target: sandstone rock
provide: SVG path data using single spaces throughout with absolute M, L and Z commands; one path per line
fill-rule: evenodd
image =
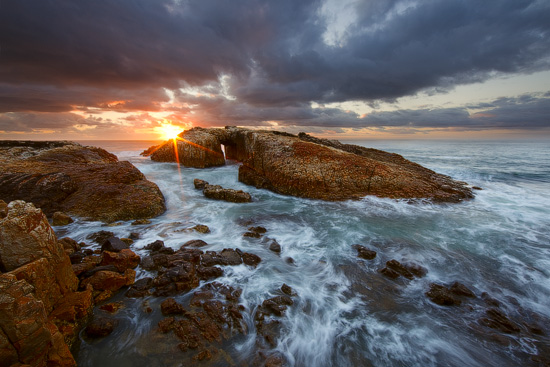
M 146 296 L 150 294 L 149 290 L 152 288 L 153 284 L 153 279 L 150 277 L 146 277 L 138 280 L 132 285 L 126 294 L 126 297 L 133 298 L 137 298 Z
M 252 201 L 250 194 L 242 191 L 242 190 L 225 189 L 218 185 L 208 185 L 208 184 L 204 187 L 203 192 L 204 196 L 208 198 L 236 203 L 243 203 Z
M 71 253 L 78 251 L 81 249 L 81 245 L 76 241 L 68 237 L 65 237 L 57 241 L 63 246 L 65 250 L 70 252 Z
M 0 200 L 0 219 L 4 218 L 7 214 L 7 207 L 9 205 L 2 200 Z
M 139 265 L 140 261 L 140 257 L 130 249 L 123 249 L 119 252 L 115 252 L 105 251 L 102 254 L 102 260 L 100 265 L 114 265 L 119 272 L 123 272 L 127 269 L 134 269 Z
M 108 222 L 158 216 L 165 210 L 164 197 L 156 185 L 150 181 L 129 162 L 120 162 L 115 156 L 100 148 L 84 147 L 77 143 L 65 142 L 46 142 L 0 141 L 0 154 L 3 162 L 0 168 L 0 198 L 7 201 L 21 199 L 32 202 L 49 216 L 58 211 L 88 219 Z
M 127 269 L 123 275 L 117 272 L 109 271 L 102 270 L 95 273 L 90 277 L 85 279 L 81 282 L 81 287 L 86 287 L 89 283 L 93 288 L 95 290 L 103 291 L 105 290 L 114 292 L 124 286 L 133 284 L 135 279 L 135 270 Z
M 161 303 L 161 311 L 163 315 L 176 315 L 185 314 L 186 312 L 185 308 L 181 305 L 177 303 L 174 299 L 170 297 Z
M 163 162 L 178 162 L 187 167 L 202 168 L 217 166 L 221 166 L 225 164 L 225 158 L 221 149 L 220 142 L 217 137 L 209 133 L 206 129 L 195 128 L 181 133 L 176 141 L 170 140 L 163 144 L 150 155 L 152 160 Z
M 61 226 L 73 223 L 73 219 L 65 213 L 57 211 L 53 213 L 52 220 L 52 225 L 55 226 Z
M 364 259 L 369 260 L 371 260 L 375 258 L 377 253 L 375 251 L 371 250 L 370 250 L 364 246 L 357 244 L 356 244 L 352 246 L 352 247 L 357 250 L 357 256 Z

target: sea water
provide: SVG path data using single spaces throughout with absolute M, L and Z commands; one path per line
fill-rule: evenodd
M 284 196 L 245 185 L 237 181 L 238 163 L 229 161 L 224 167 L 203 169 L 186 168 L 173 163 L 157 163 L 139 155 L 151 142 L 104 142 L 84 142 L 102 147 L 133 164 L 160 188 L 166 199 L 167 211 L 146 226 L 132 226 L 127 221 L 116 227 L 104 228 L 101 223 L 79 221 L 57 230 L 59 236 L 69 235 L 76 240 L 88 242 L 86 235 L 106 229 L 123 238 L 138 230 L 142 237 L 131 246 L 138 254 L 145 255 L 144 246 L 159 239 L 174 250 L 191 239 L 202 239 L 209 244 L 203 251 L 236 248 L 259 255 L 263 259 L 259 267 L 227 266 L 223 277 L 214 280 L 243 290 L 240 302 L 246 307 L 244 320 L 248 325 L 249 334 L 235 339 L 225 350 L 234 365 L 248 365 L 257 354 L 253 312 L 262 301 L 275 295 L 284 282 L 297 292 L 295 302 L 279 320 L 282 328 L 274 350 L 284 355 L 290 366 L 510 366 L 537 365 L 530 357 L 550 353 L 550 283 L 550 143 L 545 141 L 357 141 L 352 143 L 397 153 L 432 170 L 483 189 L 475 192 L 475 199 L 455 204 L 414 203 L 370 197 L 358 201 L 328 202 Z M 153 313 L 141 312 L 143 300 L 127 300 L 127 307 L 115 315 L 122 323 L 112 335 L 95 342 L 83 340 L 78 355 L 78 366 L 161 366 L 164 362 L 156 361 L 149 349 L 163 349 L 149 341 L 161 317 L 158 306 L 163 299 L 148 297 Z M 479 323 L 488 308 L 480 299 L 483 292 L 500 302 L 500 309 L 514 320 L 534 322 L 542 328 L 545 335 L 518 334 L 506 335 Z M 450 284 L 460 281 L 476 294 L 476 299 L 459 307 L 437 306 L 425 296 L 430 283 Z M 252 195 L 253 203 L 237 204 L 206 199 L 192 184 L 195 177 L 228 188 L 244 190 Z M 385 278 L 379 271 L 391 259 L 420 264 L 428 270 L 426 277 L 410 280 Z M 260 240 L 243 238 L 247 223 L 267 228 L 266 236 L 276 239 L 282 249 L 280 254 L 272 253 Z M 360 244 L 378 252 L 372 261 L 358 259 L 354 244 Z M 210 234 L 188 233 L 180 231 L 197 224 L 208 225 Z M 138 268 L 138 278 L 151 275 Z M 173 366 L 178 366 L 176 349 L 166 351 L 176 354 Z

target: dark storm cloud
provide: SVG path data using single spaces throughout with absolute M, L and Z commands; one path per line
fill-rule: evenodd
M 284 121 L 288 124 L 328 126 L 387 125 L 443 126 L 460 121 L 467 127 L 483 121 L 489 126 L 495 122 L 480 115 L 475 121 L 462 109 L 405 111 L 373 114 L 363 120 L 354 113 L 333 109 L 312 109 L 309 102 L 327 103 L 355 100 L 373 103 L 377 100 L 391 100 L 431 89 L 446 90 L 460 84 L 482 81 L 497 73 L 529 73 L 550 68 L 550 3 L 538 0 L 420 0 L 362 0 L 353 2 L 355 18 L 333 43 L 326 43 L 328 24 L 322 0 L 233 0 L 141 0 L 127 1 L 11 0 L 0 3 L 0 112 L 22 111 L 67 112 L 76 107 L 123 111 L 157 111 L 167 99 L 162 88 L 174 90 L 182 86 L 221 88 L 220 77 L 227 74 L 226 90 L 234 99 L 219 96 L 212 101 L 200 100 L 194 109 L 211 124 L 223 120 L 252 125 L 271 120 Z M 532 101 L 517 100 L 506 106 L 510 116 L 525 115 L 522 104 L 534 108 L 547 108 Z M 524 121 L 531 127 L 538 115 Z

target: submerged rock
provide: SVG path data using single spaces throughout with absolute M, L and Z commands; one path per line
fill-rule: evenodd
M 371 260 L 375 258 L 377 254 L 375 251 L 369 249 L 364 246 L 357 244 L 356 244 L 352 246 L 356 251 L 357 249 L 357 256 L 364 259 L 369 260 Z
M 0 141 L 0 155 L 2 162 L 0 166 L 0 198 L 6 201 L 20 199 L 32 202 L 49 216 L 58 211 L 92 220 L 99 220 L 107 222 L 154 217 L 165 211 L 164 198 L 157 185 L 147 180 L 143 174 L 129 162 L 119 161 L 116 156 L 100 148 L 82 146 L 76 143 L 65 142 Z
M 369 195 L 392 198 L 421 199 L 429 199 L 435 201 L 456 202 L 473 197 L 472 190 L 465 184 L 453 180 L 405 159 L 399 155 L 353 145 L 316 138 L 302 133 L 298 136 L 278 132 L 255 130 L 233 127 L 223 129 L 209 129 L 195 128 L 183 133 L 182 137 L 198 146 L 206 144 L 216 157 L 222 151 L 217 148 L 224 143 L 227 158 L 243 162 L 239 169 L 239 181 L 260 188 L 264 188 L 281 194 L 325 200 L 339 200 L 356 199 Z M 196 154 L 192 153 L 189 160 L 182 164 L 198 168 L 223 164 L 221 157 L 215 164 L 211 164 L 212 153 L 200 160 Z M 165 151 L 169 154 L 163 156 L 169 161 L 176 161 L 172 142 L 168 142 L 156 152 Z M 179 161 L 185 160 L 185 152 L 179 155 Z

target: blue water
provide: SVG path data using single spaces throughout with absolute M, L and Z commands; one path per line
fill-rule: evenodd
M 362 200 L 333 203 L 282 196 L 237 182 L 238 163 L 232 162 L 223 167 L 202 170 L 180 167 L 176 164 L 152 162 L 138 154 L 151 144 L 144 142 L 105 142 L 85 142 L 102 147 L 131 162 L 160 187 L 167 200 L 167 212 L 140 229 L 142 236 L 132 247 L 143 256 L 145 245 L 157 239 L 176 249 L 188 240 L 199 238 L 209 243 L 207 250 L 237 248 L 260 255 L 263 260 L 256 270 L 246 266 L 226 267 L 224 277 L 218 281 L 243 289 L 241 302 L 246 308 L 249 334 L 234 341 L 226 351 L 235 365 L 248 365 L 256 354 L 253 314 L 256 305 L 273 295 L 284 282 L 298 293 L 295 304 L 280 318 L 282 330 L 275 349 L 284 355 L 290 366 L 508 366 L 538 365 L 530 358 L 550 352 L 550 143 L 519 141 L 361 141 L 352 143 L 397 153 L 426 167 L 481 188 L 473 200 L 457 204 L 418 204 L 368 197 Z M 78 359 L 79 366 L 127 366 L 179 365 L 177 353 L 152 336 L 160 316 L 157 308 L 151 315 L 139 311 L 143 300 L 136 300 L 117 315 L 127 327 L 96 343 L 82 342 Z M 478 322 L 487 308 L 480 297 L 483 292 L 498 300 L 504 313 L 517 322 L 534 322 L 542 328 L 545 336 L 523 333 L 508 335 L 483 326 Z M 459 307 L 436 306 L 425 295 L 431 282 L 449 284 L 458 280 L 474 291 L 477 298 Z M 193 185 L 194 178 L 249 192 L 255 201 L 249 204 L 234 204 L 206 199 Z M 389 259 L 415 262 L 429 269 L 426 277 L 409 281 L 387 279 L 378 272 Z M 249 220 L 268 229 L 266 235 L 277 240 L 283 249 L 280 256 L 268 250 L 265 244 L 241 237 L 247 228 L 239 224 Z M 90 233 L 104 228 L 101 223 L 77 221 L 58 231 L 80 241 Z M 353 244 L 361 244 L 377 251 L 378 256 L 371 261 L 357 259 Z M 109 229 L 123 238 L 138 228 L 125 222 Z M 211 234 L 184 233 L 179 230 L 202 223 L 210 227 Z M 169 364 L 159 351 L 176 356 Z M 162 301 L 152 297 L 146 301 L 155 307 Z M 147 276 L 146 272 L 138 269 L 138 276 Z

